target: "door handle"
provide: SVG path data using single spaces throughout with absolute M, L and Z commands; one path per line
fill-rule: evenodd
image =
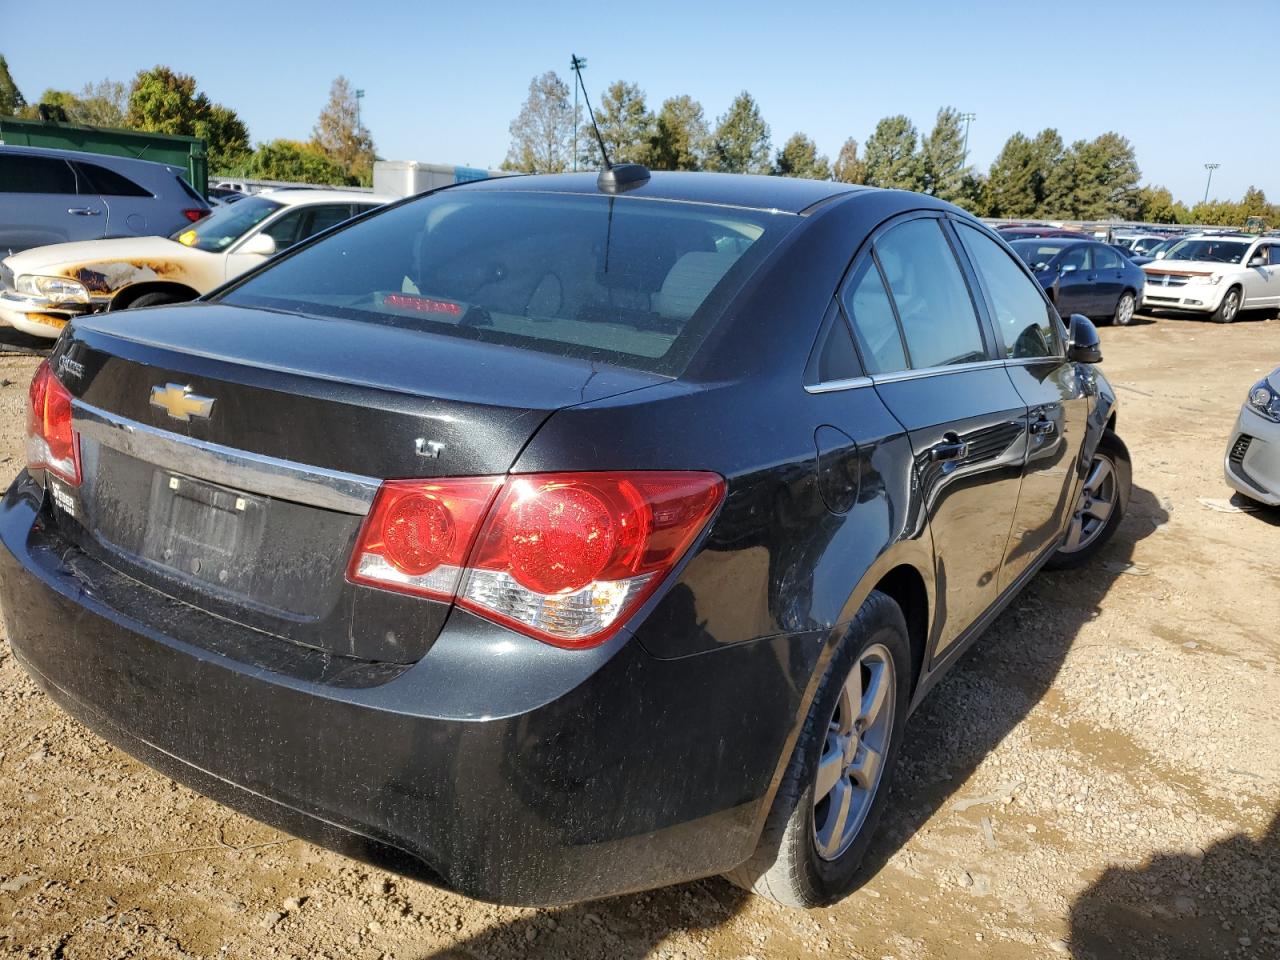
M 948 433 L 944 435 L 943 441 L 935 445 L 929 449 L 929 457 L 931 461 L 938 462 L 954 461 L 962 459 L 968 455 L 969 449 L 968 443 L 961 440 L 956 433 Z
M 68 208 L 67 212 L 74 215 L 89 216 L 93 216 L 100 215 L 101 210 L 84 207 L 79 208 Z

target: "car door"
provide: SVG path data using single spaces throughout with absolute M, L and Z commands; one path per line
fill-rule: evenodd
M 1280 259 L 1280 247 L 1267 243 L 1260 243 L 1246 255 L 1242 263 L 1243 275 L 1243 291 L 1244 301 L 1242 305 L 1250 308 L 1273 307 L 1280 301 L 1280 276 L 1276 276 L 1280 269 L 1276 264 Z M 1254 266 L 1260 259 L 1262 263 Z
M 955 228 L 986 300 L 1009 377 L 1027 407 L 1025 465 L 1007 550 L 1000 572 L 1000 591 L 1008 589 L 1046 552 L 1056 547 L 1076 498 L 1079 475 L 1075 467 L 1086 430 L 1089 407 L 1088 393 L 1075 365 L 1067 360 L 1062 325 L 1039 285 L 1019 261 L 977 227 L 958 221 Z
M 32 247 L 62 242 L 102 238 L 105 233 L 105 206 L 98 195 L 79 195 L 76 175 L 71 165 L 60 157 L 0 151 L 0 252 L 5 254 Z
M 891 223 L 873 237 L 871 263 L 841 297 L 852 321 L 863 364 L 882 402 L 906 429 L 913 453 L 915 477 L 934 543 L 938 614 L 935 620 L 934 657 L 940 657 L 997 598 L 1000 572 L 1017 501 L 1023 461 L 1026 407 L 994 352 L 994 339 L 977 306 L 941 216 L 918 214 Z
M 154 209 L 155 197 L 151 192 L 127 177 L 100 164 L 77 160 L 74 164 L 81 193 L 100 197 L 104 210 L 104 233 L 109 236 L 144 235 L 153 234 L 158 227 L 168 227 L 168 223 L 149 223 L 148 211 Z
M 1121 254 L 1102 244 L 1089 244 L 1092 261 L 1092 268 L 1089 272 L 1093 285 L 1093 313 L 1088 315 L 1102 317 L 1113 316 L 1125 283 L 1125 260 Z
M 1058 275 L 1054 284 L 1054 299 L 1060 313 L 1065 316 L 1075 313 L 1090 315 L 1094 312 L 1094 296 L 1093 283 L 1090 277 L 1092 261 L 1088 244 L 1075 244 L 1066 248 L 1060 256 L 1057 265 Z

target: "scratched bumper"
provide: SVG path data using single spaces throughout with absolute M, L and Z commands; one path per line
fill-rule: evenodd
M 72 304 L 22 296 L 9 289 L 0 290 L 0 321 L 30 335 L 55 339 L 71 318 L 105 309 L 105 303 L 96 300 L 86 304 Z
M 0 503 L 0 597 L 11 646 L 23 666 L 64 709 L 142 761 L 249 815 L 340 851 L 486 900 L 535 905 L 564 903 L 662 885 L 726 871 L 750 855 L 790 721 L 768 704 L 778 702 L 776 666 L 786 647 L 761 641 L 681 660 L 657 660 L 626 637 L 597 651 L 558 651 L 456 611 L 436 643 L 416 665 L 386 665 L 323 682 L 303 678 L 306 656 L 326 656 L 291 643 L 276 664 L 263 666 L 261 650 L 281 641 L 258 634 L 254 663 L 228 654 L 228 625 L 94 565 L 59 536 L 42 488 L 23 471 Z

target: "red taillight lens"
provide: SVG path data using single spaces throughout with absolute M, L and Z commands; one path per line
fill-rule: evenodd
M 37 368 L 29 390 L 26 448 L 28 468 L 50 470 L 74 487 L 81 483 L 81 473 L 78 440 L 72 428 L 72 396 L 54 375 L 46 359 Z
M 606 640 L 656 588 L 697 537 L 723 500 L 726 485 L 720 475 L 697 472 L 615 472 L 548 474 L 427 482 L 391 480 L 383 485 L 353 558 L 351 580 L 451 600 L 470 611 L 560 647 L 594 646 Z
M 193 223 L 197 222 L 210 214 L 212 210 L 206 209 L 193 208 L 182 210 L 183 214 L 189 221 Z
M 351 580 L 446 600 L 452 599 L 467 556 L 484 515 L 501 483 L 501 478 L 465 478 L 430 481 L 388 481 L 383 484 L 363 528 L 348 572 Z

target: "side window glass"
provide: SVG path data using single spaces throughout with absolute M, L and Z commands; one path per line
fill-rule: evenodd
M 867 373 L 888 373 L 903 370 L 908 366 L 898 324 L 880 274 L 872 257 L 865 256 L 844 289 L 841 299 L 846 312 L 850 318 Z
M 70 165 L 62 159 L 20 154 L 0 154 L 0 192 L 71 195 L 77 194 L 75 175 Z
M 281 251 L 293 245 L 305 236 L 304 230 L 312 209 L 305 207 L 299 207 L 283 215 L 265 227 L 263 231 L 275 241 L 277 251 Z
M 850 379 L 859 376 L 861 372 L 852 337 L 841 311 L 832 303 L 825 320 L 817 346 L 810 361 L 806 376 L 806 383 L 818 384 Z
M 88 187 L 88 192 L 106 196 L 129 197 L 152 197 L 151 193 L 122 175 L 102 166 L 81 161 L 76 164 L 83 177 L 82 184 Z
M 1075 271 L 1084 271 L 1089 269 L 1089 250 L 1085 244 L 1068 248 L 1063 254 L 1060 264 L 1061 268 L 1070 268 Z
M 1095 269 L 1105 270 L 1116 269 L 1121 269 L 1123 265 L 1120 254 L 1109 248 L 1102 246 L 1092 248 Z
M 351 213 L 351 208 L 349 204 L 325 205 L 311 208 L 312 216 L 306 227 L 305 232 L 299 239 L 303 239 L 350 219 Z
M 956 224 L 958 233 L 975 269 L 982 277 L 992 302 L 996 322 L 1005 345 L 1006 356 L 1013 358 L 1028 358 L 1060 355 L 1060 351 L 1052 312 L 1039 287 L 996 242 L 980 231 L 962 222 Z
M 874 246 L 900 321 L 911 367 L 915 369 L 981 361 L 988 358 L 977 316 L 964 277 L 939 222 L 933 219 L 920 219 L 907 222 L 891 229 Z

